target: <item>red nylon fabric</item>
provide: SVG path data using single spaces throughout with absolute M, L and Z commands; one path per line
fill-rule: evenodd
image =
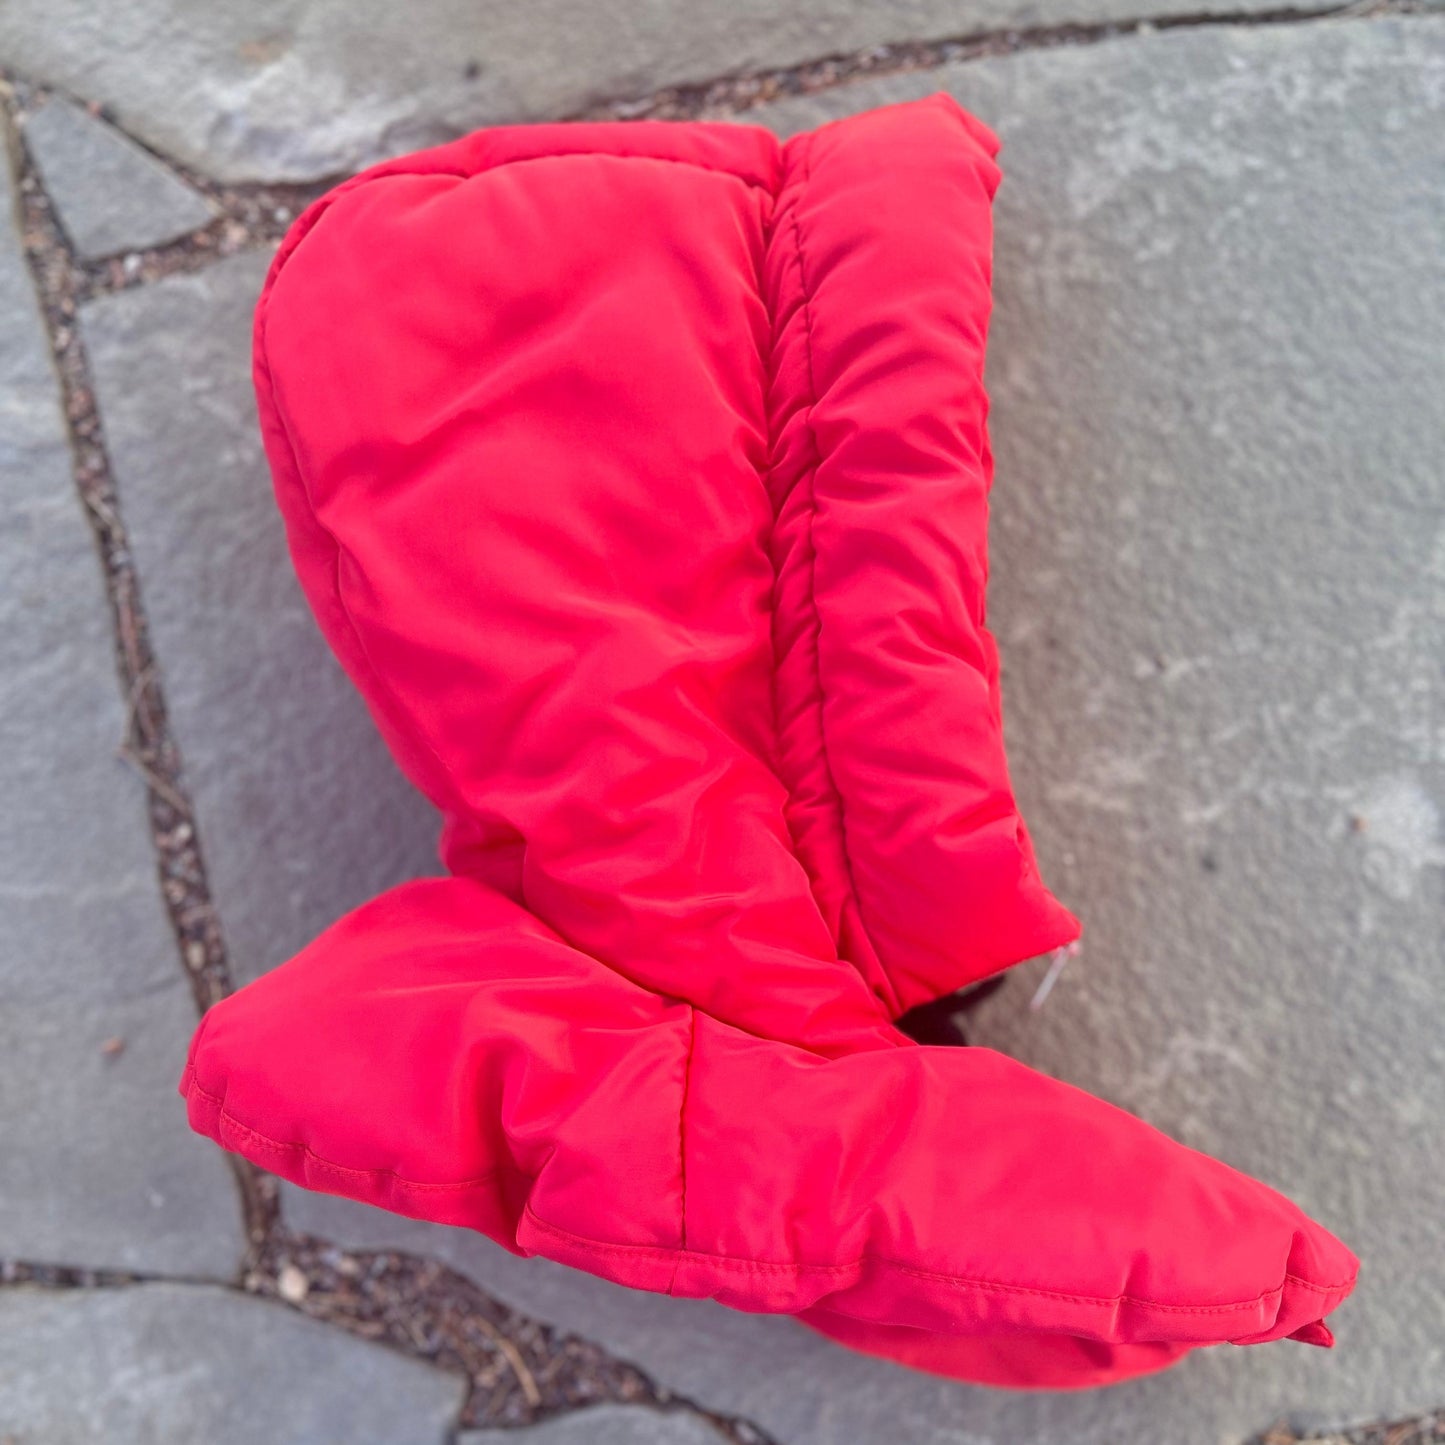
M 299 577 L 323 629 L 410 778 L 443 810 L 446 879 L 406 884 L 346 917 L 297 957 L 209 1011 L 181 1080 L 194 1127 L 289 1180 L 488 1235 L 632 1286 L 790 1314 L 857 1349 L 988 1384 L 1095 1385 L 1162 1367 L 1196 1344 L 1328 1337 L 1319 1322 L 1351 1289 L 1357 1264 L 1345 1247 L 1281 1196 L 1095 1099 L 987 1050 L 917 1047 L 891 1021 L 908 1009 L 1076 937 L 1078 925 L 1044 888 L 1007 779 L 995 650 L 984 621 L 989 454 L 983 386 L 996 142 L 948 99 L 937 99 L 863 115 L 782 144 L 752 127 L 646 124 L 501 128 L 379 167 L 335 190 L 303 215 L 277 256 L 256 316 L 256 376 L 261 422 Z

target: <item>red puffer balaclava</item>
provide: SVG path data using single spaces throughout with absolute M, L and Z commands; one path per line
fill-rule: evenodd
M 863 115 L 780 144 L 765 130 L 725 125 L 602 124 L 501 128 L 374 168 L 311 206 L 279 250 L 256 316 L 256 372 L 262 427 L 300 579 L 322 627 L 406 772 L 444 814 L 445 879 L 407 883 L 344 918 L 300 955 L 210 1010 L 182 1080 L 193 1126 L 286 1179 L 488 1236 L 637 1288 L 789 1313 L 854 1347 L 962 1378 L 1014 1385 L 1093 1385 L 1162 1367 L 1196 1344 L 1331 1339 L 1321 1319 L 1351 1291 L 1357 1261 L 1282 1196 L 1103 1102 L 983 1048 L 919 1047 L 893 1024 L 902 1013 L 1075 938 L 1078 924 L 1044 888 L 1006 776 L 995 647 L 984 621 L 989 455 L 982 374 L 989 306 L 994 137 L 944 97 Z

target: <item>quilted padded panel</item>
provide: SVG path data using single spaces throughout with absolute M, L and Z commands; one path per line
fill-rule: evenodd
M 257 313 L 256 378 L 263 430 L 299 576 L 325 633 L 409 775 L 442 809 L 448 879 L 410 884 L 370 903 L 205 1017 L 181 1082 L 194 1126 L 288 1179 L 487 1234 L 629 1285 L 800 1316 L 853 1347 L 994 1384 L 1088 1385 L 1160 1368 L 1199 1343 L 1329 1338 L 1322 1317 L 1349 1291 L 1356 1265 L 1346 1248 L 1282 1197 L 1101 1102 L 986 1050 L 919 1048 L 892 1025 L 899 1013 L 1075 936 L 1078 924 L 1044 889 L 1007 780 L 994 645 L 985 624 L 988 450 L 984 388 L 995 142 L 985 129 L 942 98 L 847 121 L 786 144 L 744 126 L 598 125 L 499 129 L 375 168 L 311 207 L 280 250 Z

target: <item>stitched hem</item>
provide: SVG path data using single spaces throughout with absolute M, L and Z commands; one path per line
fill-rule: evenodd
M 237 1117 L 227 1109 L 224 1096 L 212 1092 L 199 1083 L 194 1065 L 188 1063 L 180 1083 L 180 1092 L 189 1100 L 198 1097 L 206 1102 L 215 1121 L 229 1132 L 247 1139 L 249 1146 L 272 1153 L 299 1154 L 314 1167 L 345 1178 L 368 1179 L 385 1179 L 409 1191 L 434 1193 L 459 1192 L 478 1188 L 500 1177 L 513 1176 L 531 1180 L 532 1176 L 509 1166 L 496 1166 L 472 1178 L 458 1181 L 432 1182 L 411 1179 L 385 1168 L 347 1166 L 321 1155 L 303 1141 L 284 1141 L 261 1132 Z
M 1329 1296 L 1353 1288 L 1354 1280 L 1326 1286 L 1286 1273 L 1281 1284 L 1247 1300 L 1218 1304 L 1185 1305 L 1155 1301 L 1127 1295 L 1098 1296 L 1052 1291 L 1036 1287 L 930 1271 L 883 1256 L 864 1255 L 848 1263 L 822 1264 L 761 1261 L 740 1257 L 646 1245 L 614 1244 L 593 1240 L 542 1220 L 528 1204 L 523 1211 L 529 1222 L 541 1232 L 598 1254 L 624 1254 L 636 1257 L 671 1258 L 679 1254 L 703 1264 L 736 1270 L 801 1276 L 851 1274 L 873 1266 L 962 1290 L 973 1289 L 987 1292 L 1050 1299 L 1064 1302 L 1112 1308 L 1126 1307 L 1191 1314 L 1226 1313 L 1252 1309 L 1282 1294 L 1290 1284 Z
M 1115 1309 L 1126 1307 L 1185 1314 L 1222 1314 L 1255 1308 L 1281 1295 L 1289 1285 L 1325 1296 L 1342 1294 L 1354 1287 L 1355 1279 L 1324 1285 L 1286 1272 L 1281 1284 L 1248 1300 L 1219 1304 L 1181 1305 L 1130 1296 L 1092 1296 L 1006 1282 L 959 1276 L 925 1269 L 883 1256 L 865 1254 L 852 1261 L 833 1264 L 767 1261 L 701 1251 L 685 1246 L 671 1247 L 597 1241 L 541 1219 L 528 1203 L 524 1209 L 525 1218 L 540 1232 L 579 1247 L 590 1253 L 672 1261 L 673 1269 L 667 1292 L 671 1293 L 681 1266 L 686 1261 L 742 1272 L 811 1277 L 854 1274 L 872 1266 L 959 1290 L 974 1290 Z M 360 1168 L 343 1165 L 320 1154 L 302 1141 L 282 1141 L 258 1131 L 226 1109 L 224 1097 L 200 1085 L 194 1066 L 188 1063 L 179 1088 L 188 1099 L 199 1097 L 212 1106 L 216 1120 L 257 1147 L 271 1152 L 302 1155 L 315 1167 L 344 1178 L 385 1179 L 409 1191 L 432 1193 L 459 1192 L 478 1188 L 500 1177 L 511 1176 L 534 1183 L 536 1178 L 510 1166 L 497 1166 L 468 1180 L 440 1182 L 415 1181 L 386 1168 Z M 686 1080 L 690 1078 L 692 1049 L 690 1044 Z

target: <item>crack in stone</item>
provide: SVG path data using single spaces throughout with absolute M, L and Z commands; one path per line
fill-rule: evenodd
M 184 785 L 180 754 L 171 735 L 141 599 L 136 569 L 120 510 L 77 319 L 77 308 L 84 295 L 83 277 L 64 239 L 16 124 L 16 92 L 8 84 L 0 85 L 0 99 L 15 174 L 22 243 L 39 299 L 58 379 L 72 456 L 73 477 L 99 551 L 113 623 L 118 677 L 126 710 L 124 734 L 117 748 L 147 782 L 150 819 L 158 857 L 161 888 L 199 1012 L 232 990 L 232 982 L 207 883 L 191 804 Z
M 567 119 L 715 119 L 733 117 L 774 101 L 824 92 L 861 79 L 928 70 L 981 59 L 1052 49 L 1086 47 L 1123 38 L 1180 30 L 1311 24 L 1323 21 L 1432 13 L 1431 0 L 1351 0 L 1316 6 L 1286 6 L 1266 11 L 1194 12 L 1120 19 L 1106 22 L 1026 26 L 971 32 L 930 40 L 903 41 L 818 58 L 789 66 L 722 76 L 708 81 L 668 87 L 640 96 L 602 101 Z
M 1248 1445 L 1445 1445 L 1445 1409 L 1414 1418 L 1374 1423 L 1332 1431 L 1299 1433 L 1286 1424 L 1278 1424 L 1251 1441 Z
M 326 1240 L 277 1228 L 240 1281 L 160 1272 L 104 1269 L 42 1261 L 0 1260 L 0 1286 L 51 1291 L 120 1289 L 158 1283 L 245 1293 L 467 1378 L 468 1391 L 456 1428 L 516 1428 L 593 1405 L 614 1404 L 696 1415 L 734 1445 L 777 1445 L 771 1436 L 750 1422 L 710 1411 L 654 1382 L 645 1372 L 584 1339 L 527 1316 L 494 1299 L 464 1275 L 432 1260 L 399 1252 L 343 1250 Z
M 398 1251 L 345 1250 L 322 1238 L 278 1228 L 241 1284 L 250 1293 L 277 1300 L 305 1314 L 466 1376 L 470 1387 L 459 1428 L 522 1426 L 602 1402 L 695 1414 L 734 1445 L 777 1445 L 772 1438 L 751 1422 L 711 1411 L 653 1381 L 644 1371 L 590 1341 L 521 1313 L 491 1296 L 468 1277 L 435 1260 Z
M 112 128 L 207 199 L 218 212 L 210 223 L 171 241 L 91 262 L 76 255 L 58 222 L 53 225 L 53 240 L 67 258 L 72 300 L 78 305 L 98 296 L 145 285 L 169 275 L 192 272 L 240 251 L 277 244 L 291 223 L 308 204 L 344 178 L 336 175 L 308 183 L 243 183 L 224 185 L 168 156 L 118 123 L 110 113 L 57 86 L 33 81 L 0 67 L 0 86 L 8 92 L 6 106 L 21 150 L 24 118 L 53 97 L 63 97 Z M 47 199 L 45 204 L 52 222 L 56 219 Z M 28 173 L 35 174 L 26 156 L 24 164 Z
M 0 117 L 15 178 L 21 240 L 39 302 L 60 389 L 76 488 L 96 543 L 112 619 L 118 679 L 125 708 L 124 730 L 116 751 L 144 779 L 161 895 L 199 1014 L 234 988 L 207 876 L 192 806 L 184 781 L 182 759 L 169 723 L 142 601 L 136 565 L 121 512 L 78 322 L 77 308 L 88 292 L 85 273 L 71 252 L 25 144 L 19 120 L 23 97 L 10 78 L 0 75 Z M 254 1250 L 274 1224 L 277 1207 L 276 1183 L 239 1157 L 227 1156 L 240 1191 L 246 1237 Z
M 217 1277 L 145 1271 L 117 1270 L 44 1261 L 7 1259 L 0 1259 L 0 1287 L 26 1287 L 49 1290 L 90 1289 L 108 1289 L 156 1283 L 234 1289 L 234 1282 Z
M 645 94 L 600 100 L 582 110 L 558 116 L 560 120 L 700 119 L 733 117 L 778 100 L 821 93 L 861 79 L 929 70 L 980 59 L 1052 49 L 1085 47 L 1114 40 L 1175 30 L 1290 25 L 1438 12 L 1430 0 L 1349 0 L 1323 5 L 1133 17 L 1104 22 L 1009 27 L 926 40 L 901 41 L 816 58 L 785 67 L 725 74 L 703 81 L 665 87 Z M 0 84 L 13 125 L 51 96 L 62 96 L 95 115 L 211 201 L 218 213 L 211 223 L 173 241 L 90 263 L 77 258 L 57 227 L 56 240 L 68 258 L 73 298 L 76 302 L 146 284 L 170 275 L 197 271 L 226 256 L 279 243 L 295 216 L 351 173 L 343 172 L 303 183 L 244 182 L 225 185 L 160 151 L 100 107 L 53 84 L 29 80 L 0 65 Z

